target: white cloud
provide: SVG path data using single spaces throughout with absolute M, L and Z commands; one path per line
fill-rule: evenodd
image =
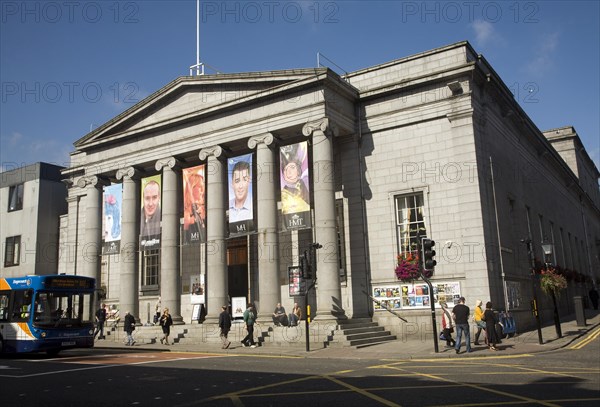
M 493 26 L 490 22 L 481 20 L 475 20 L 471 25 L 475 32 L 475 40 L 478 46 L 486 45 L 489 41 L 493 39 L 495 35 Z
M 526 65 L 526 69 L 529 73 L 538 75 L 553 67 L 555 54 L 559 43 L 559 33 L 556 32 L 544 37 L 540 44 L 536 46 L 535 50 L 532 53 L 533 57 Z

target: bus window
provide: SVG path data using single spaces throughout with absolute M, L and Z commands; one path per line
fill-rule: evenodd
M 9 317 L 9 296 L 10 292 L 8 291 L 4 291 L 6 292 L 0 292 L 0 322 L 8 321 Z
M 32 290 L 17 290 L 14 293 L 13 310 L 12 321 L 28 321 L 31 310 Z

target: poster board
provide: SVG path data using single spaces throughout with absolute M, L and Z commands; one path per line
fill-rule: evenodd
M 407 309 L 421 309 L 430 308 L 430 297 L 429 286 L 424 282 L 415 282 L 413 283 L 398 283 L 377 285 L 372 287 L 372 296 L 383 304 L 392 310 Z M 460 282 L 436 282 L 432 283 L 435 306 L 439 307 L 438 302 L 442 300 L 446 301 L 449 306 L 456 304 L 461 296 Z M 374 302 L 374 310 L 379 311 L 386 310 L 379 304 Z
M 194 275 L 190 276 L 191 291 L 190 304 L 205 304 L 205 274 L 200 274 L 198 275 Z
M 199 321 L 200 318 L 201 304 L 195 304 L 193 305 L 192 316 L 191 320 L 192 322 L 196 321 Z
M 231 298 L 232 308 L 232 318 L 234 319 L 239 318 L 243 318 L 243 314 L 246 309 L 247 302 L 246 301 L 246 297 L 233 297 Z
M 305 295 L 306 291 L 306 281 L 302 278 L 302 274 L 299 266 L 288 266 L 289 284 L 289 296 L 292 297 L 296 296 Z

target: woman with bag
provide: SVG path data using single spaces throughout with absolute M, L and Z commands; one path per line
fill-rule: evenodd
M 482 319 L 485 323 L 486 327 L 486 332 L 487 342 L 489 349 L 493 351 L 497 351 L 496 344 L 500 342 L 497 334 L 495 329 L 496 319 L 494 311 L 492 309 L 492 303 L 487 301 L 486 305 L 486 309 L 483 314 Z
M 454 332 L 453 321 L 452 317 L 447 307 L 447 303 L 444 301 L 440 301 L 439 303 L 442 309 L 442 327 L 443 329 L 442 334 L 446 342 L 446 347 L 455 347 L 455 341 L 452 337 L 452 333 Z
M 161 344 L 170 345 L 169 340 L 170 331 L 170 327 L 173 323 L 171 315 L 169 313 L 169 309 L 165 308 L 163 313 L 159 321 L 164 335 L 161 339 Z
M 477 300 L 474 309 L 473 322 L 477 325 L 477 330 L 475 336 L 474 345 L 479 345 L 479 338 L 481 334 L 482 330 L 486 330 L 486 325 L 484 321 L 482 321 L 483 310 L 482 307 L 482 300 Z

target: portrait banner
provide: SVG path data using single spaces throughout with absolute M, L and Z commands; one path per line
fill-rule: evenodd
M 229 202 L 228 210 L 229 218 L 229 229 L 230 235 L 243 235 L 254 231 L 253 195 L 252 178 L 252 153 L 228 159 L 228 172 Z
M 161 175 L 154 176 L 141 179 L 141 208 L 140 231 L 140 250 L 151 250 L 160 248 L 161 236 Z
M 311 227 L 310 204 L 310 191 L 309 189 L 310 181 L 308 153 L 308 143 L 305 141 L 299 143 L 280 147 L 280 161 L 281 209 L 283 217 L 283 226 L 285 230 L 289 230 L 307 228 Z
M 205 192 L 205 165 L 202 165 L 194 167 L 182 169 L 183 189 L 183 221 L 182 228 L 183 238 L 182 240 L 184 245 L 197 244 L 206 242 L 206 210 L 205 203 L 206 199 Z
M 102 214 L 103 212 L 102 223 L 102 239 L 103 243 L 102 250 L 102 254 L 116 254 L 120 252 L 121 228 L 121 212 L 120 208 L 122 207 L 122 184 L 114 184 L 109 186 L 105 186 L 103 189 Z

